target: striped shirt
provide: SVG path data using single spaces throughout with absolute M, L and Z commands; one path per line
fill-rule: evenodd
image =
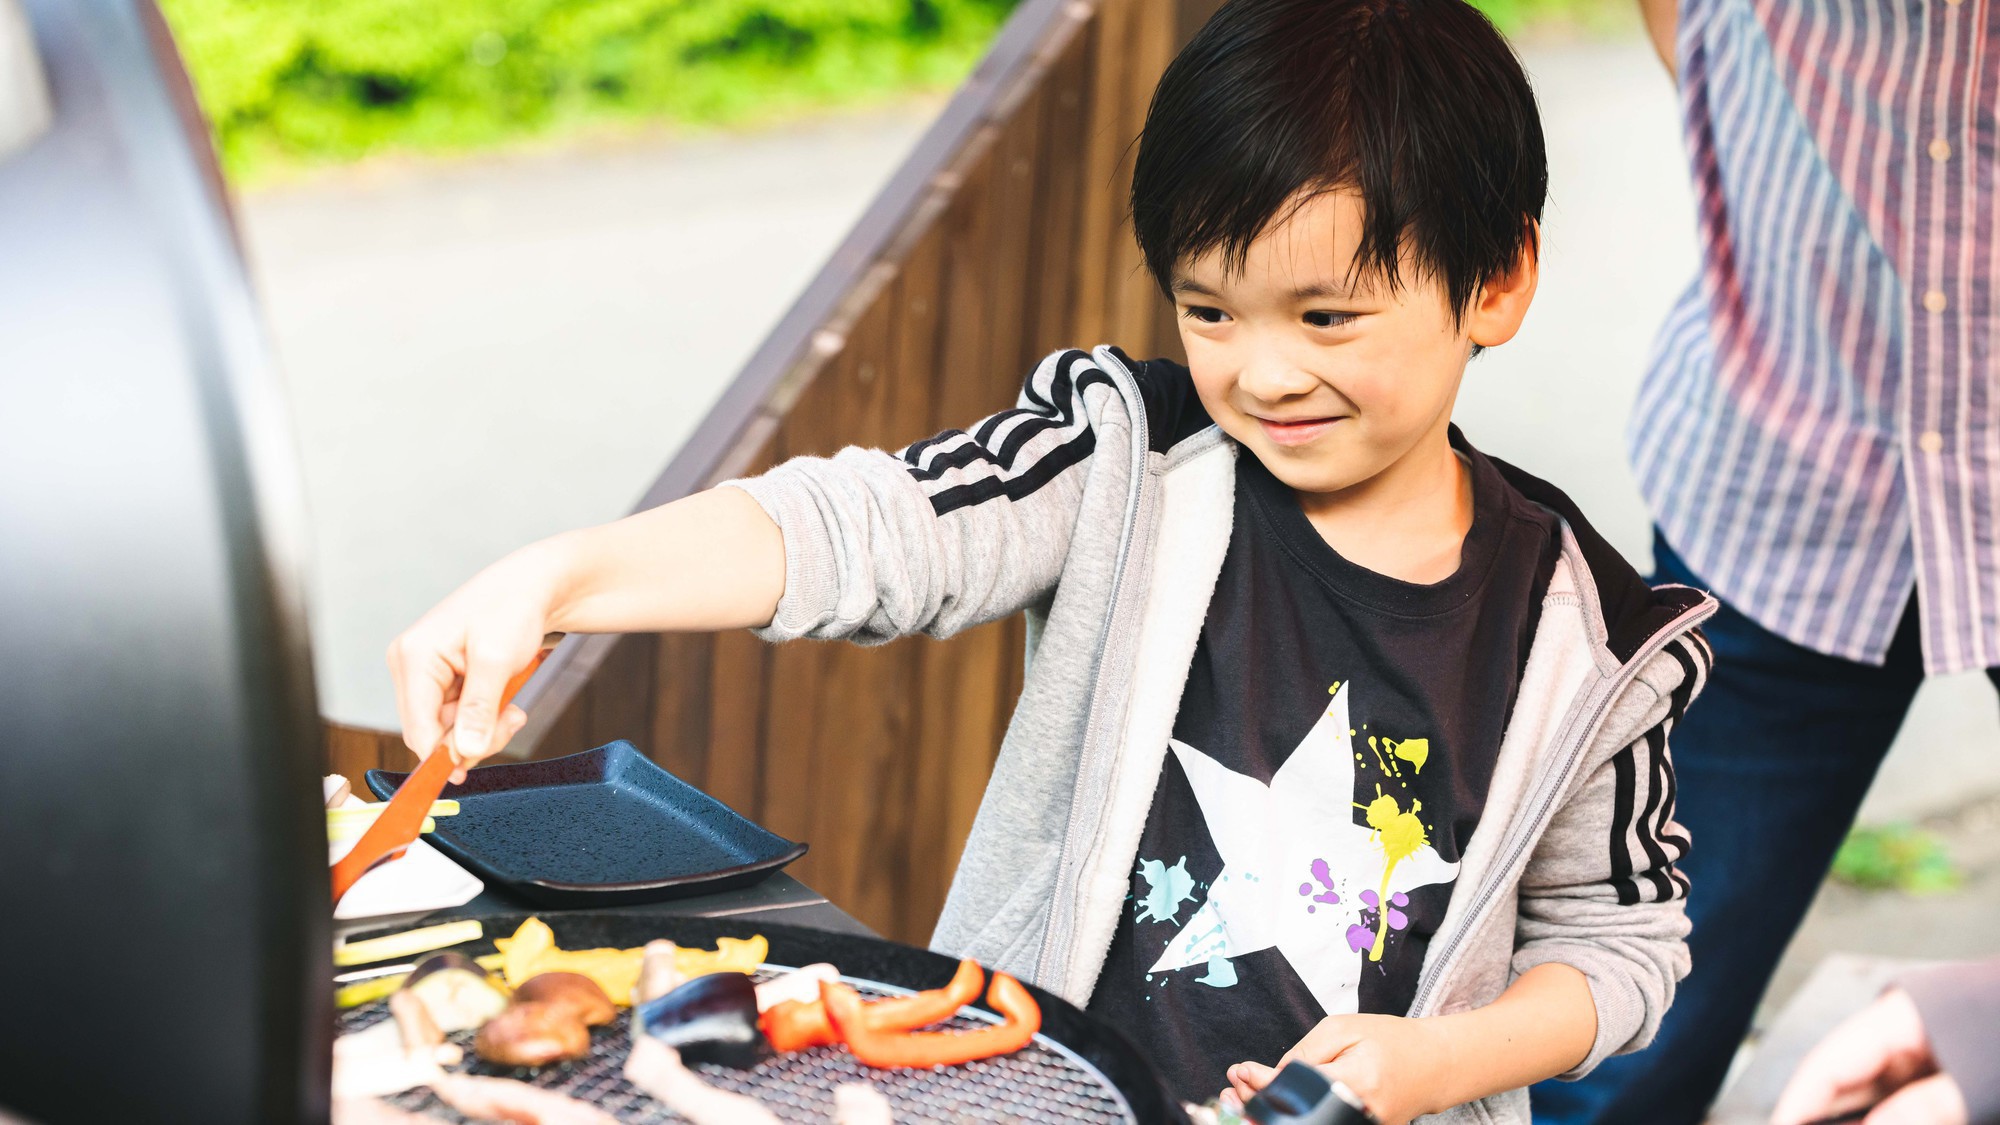
M 1636 473 L 1665 537 L 1718 594 L 1773 632 L 1823 653 L 1880 664 L 1913 591 L 1920 589 L 1925 666 L 1935 674 L 2000 665 L 2000 396 L 1994 393 L 1995 336 L 2000 156 L 2000 0 L 1682 0 L 1677 52 L 1686 139 L 1698 201 L 1698 235 L 1704 267 L 1661 329 L 1628 434 Z

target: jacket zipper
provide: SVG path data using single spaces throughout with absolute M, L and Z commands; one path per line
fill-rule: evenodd
M 1147 420 L 1133 374 L 1104 349 L 1092 349 L 1092 360 L 1111 374 L 1125 400 L 1132 420 L 1134 491 L 1110 588 L 1110 610 L 1097 644 L 1100 657 L 1078 763 L 1078 774 L 1056 868 L 1057 881 L 1036 974 L 1045 988 L 1066 995 L 1074 942 L 1058 939 L 1074 929 L 1080 871 L 1073 870 L 1070 857 L 1086 855 L 1081 824 L 1087 819 L 1100 819 L 1109 782 L 1104 770 L 1089 770 L 1087 758 L 1100 744 L 1103 712 L 1101 686 L 1111 646 L 1109 639 L 1117 634 L 1120 603 L 1149 489 L 1146 456 L 1150 443 Z M 1079 814 L 1083 809 L 1097 810 L 1091 818 Z
M 1557 794 L 1563 791 L 1578 762 L 1592 743 L 1607 711 L 1643 666 L 1667 644 L 1681 636 L 1716 612 L 1713 603 L 1705 602 L 1679 616 L 1648 640 L 1601 694 L 1580 738 L 1572 742 L 1552 783 L 1544 787 L 1536 807 L 1525 828 L 1493 873 L 1482 885 L 1471 909 L 1420 983 L 1409 1010 L 1411 1017 L 1427 1015 L 1426 1006 L 1467 935 L 1475 931 L 1494 895 L 1530 843 L 1540 838 L 1542 826 L 1550 815 Z

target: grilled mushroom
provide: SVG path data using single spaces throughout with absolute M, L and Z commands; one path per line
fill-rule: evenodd
M 600 1026 L 612 1022 L 616 1016 L 616 1007 L 600 986 L 586 975 L 568 972 L 545 972 L 537 975 L 522 984 L 515 992 L 516 1002 L 536 1002 L 547 1003 L 572 1011 L 585 1026 Z
M 481 1027 L 474 1043 L 476 1054 L 488 1061 L 508 1066 L 537 1067 L 586 1055 L 591 1047 L 589 1030 L 573 1011 L 563 1006 L 532 1001 L 515 1003 Z
M 467 1030 L 479 1027 L 505 1009 L 508 1003 L 508 993 L 475 961 L 459 953 L 445 952 L 425 958 L 411 973 L 401 989 L 420 999 L 438 1027 L 445 1032 Z

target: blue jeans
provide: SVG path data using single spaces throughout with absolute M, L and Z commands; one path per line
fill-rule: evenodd
M 1680 869 L 1690 877 L 1692 975 L 1683 982 L 1651 1048 L 1611 1059 L 1578 1083 L 1544 1082 L 1531 1089 L 1535 1121 L 1575 1125 L 1695 1125 L 1702 1121 L 1746 1032 L 1769 978 L 1816 892 L 1924 677 L 1914 598 L 1881 668 L 1831 657 L 1785 641 L 1727 605 L 1703 628 L 1716 653 L 1711 682 L 1670 737 L 1678 784 L 1678 819 L 1691 833 L 1692 846 Z M 1705 587 L 1656 531 L 1654 581 Z

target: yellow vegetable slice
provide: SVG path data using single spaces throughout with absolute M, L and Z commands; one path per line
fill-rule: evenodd
M 336 1008 L 343 1010 L 364 1005 L 390 996 L 401 987 L 409 975 L 405 973 L 369 979 L 340 987 L 335 991 Z
M 481 923 L 474 919 L 466 919 L 339 945 L 334 950 L 334 964 L 338 967 L 348 967 L 415 955 L 479 939 L 483 933 Z
M 523 922 L 511 938 L 495 938 L 501 972 L 509 987 L 516 988 L 539 973 L 565 971 L 590 976 L 618 1005 L 627 1007 L 641 971 L 643 948 L 566 950 L 557 947 L 552 929 L 538 918 L 530 918 Z M 682 975 L 690 978 L 720 972 L 754 973 L 768 956 L 768 941 L 760 934 L 749 939 L 719 938 L 717 950 L 679 948 L 674 963 Z
M 751 939 L 719 938 L 717 950 L 709 950 L 681 947 L 676 950 L 675 966 L 684 976 L 690 978 L 722 972 L 754 973 L 767 957 L 769 949 L 768 942 L 762 935 L 753 935 Z

